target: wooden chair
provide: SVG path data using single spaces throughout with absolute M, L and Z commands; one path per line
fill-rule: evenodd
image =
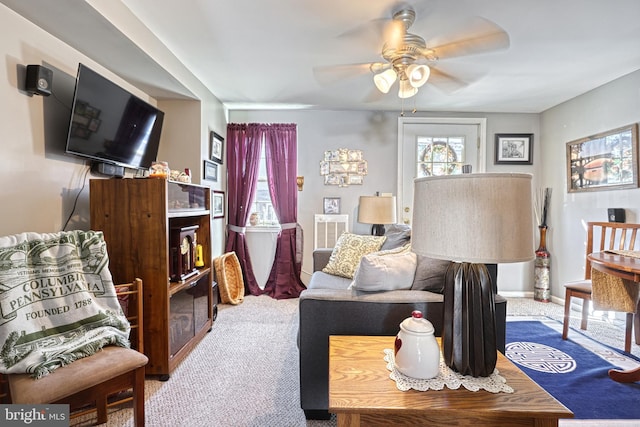
M 142 309 L 143 289 L 142 279 L 135 279 L 134 282 L 115 286 L 128 319 L 131 324 L 131 344 L 136 350 L 115 346 L 107 346 L 95 354 L 75 361 L 54 371 L 41 379 L 35 380 L 28 374 L 7 375 L 12 403 L 43 404 L 47 403 L 70 404 L 71 418 L 75 418 L 97 410 L 97 424 L 107 423 L 107 407 L 118 405 L 129 401 L 133 402 L 134 426 L 141 426 L 145 425 L 144 395 L 145 366 L 149 360 L 143 353 L 143 313 Z M 108 398 L 112 395 L 131 389 L 133 395 L 124 397 L 116 401 L 108 403 Z
M 566 289 L 564 311 L 563 331 L 562 338 L 566 341 L 568 333 L 570 314 L 571 297 L 583 299 L 580 329 L 586 330 L 589 311 L 589 303 L 592 299 L 591 264 L 587 258 L 587 254 L 609 250 L 639 250 L 640 244 L 640 236 L 636 240 L 640 224 L 600 222 L 588 222 L 587 233 L 585 276 L 583 280 L 569 282 L 564 285 Z M 634 313 L 626 313 L 625 351 L 630 353 L 634 318 Z M 597 243 L 594 251 L 594 235 Z

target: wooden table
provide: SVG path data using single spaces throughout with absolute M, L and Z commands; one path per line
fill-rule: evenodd
M 498 426 L 502 425 L 547 427 L 558 426 L 558 418 L 573 418 L 573 413 L 534 382 L 503 355 L 498 353 L 497 369 L 513 389 L 515 393 L 493 393 L 482 390 L 475 393 L 462 388 L 455 390 L 445 389 L 437 391 L 398 390 L 395 381 L 391 380 L 384 359 L 383 349 L 393 349 L 394 337 L 331 336 L 329 352 L 329 411 L 337 414 L 337 427 L 399 425 Z
M 588 255 L 588 259 L 591 263 L 591 267 L 599 271 L 638 283 L 640 283 L 640 258 L 626 256 L 603 252 L 596 252 Z M 609 377 L 618 382 L 633 382 L 640 381 L 640 367 L 633 369 L 624 371 L 615 369 L 609 370 Z M 634 326 L 636 343 L 640 342 L 640 304 L 639 302 L 634 318 Z

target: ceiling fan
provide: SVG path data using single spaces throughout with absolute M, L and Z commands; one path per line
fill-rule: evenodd
M 408 98 L 414 96 L 427 81 L 431 80 L 431 84 L 452 86 L 457 89 L 464 86 L 470 82 L 438 69 L 438 63 L 446 59 L 483 53 L 508 48 L 510 43 L 508 34 L 496 24 L 483 18 L 477 17 L 467 26 L 463 32 L 436 46 L 431 46 L 420 36 L 409 31 L 416 19 L 416 13 L 413 7 L 407 4 L 403 4 L 395 9 L 390 19 L 385 19 L 382 28 L 383 43 L 380 54 L 385 61 L 334 67 L 316 67 L 316 77 L 320 73 L 337 71 L 343 75 L 348 71 L 361 71 L 365 70 L 374 74 L 373 79 L 375 86 L 380 93 L 388 93 L 397 80 L 398 82 L 398 98 Z

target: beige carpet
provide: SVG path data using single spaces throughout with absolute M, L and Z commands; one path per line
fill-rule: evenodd
M 335 419 L 327 421 L 306 421 L 299 404 L 298 357 L 296 341 L 298 319 L 297 312 L 298 300 L 275 300 L 265 296 L 247 296 L 239 306 L 221 305 L 213 329 L 165 382 L 150 379 L 146 381 L 146 425 L 153 427 L 169 427 L 180 426 L 193 427 L 216 426 L 295 427 L 299 426 L 320 427 L 336 426 Z M 608 345 L 621 349 L 624 339 L 623 323 L 594 317 L 590 322 L 587 334 Z M 508 315 L 542 315 L 562 320 L 562 306 L 550 303 L 539 303 L 529 299 L 508 299 Z M 568 421 L 561 421 L 561 426 L 638 426 L 638 421 Z M 133 426 L 131 409 L 125 408 L 111 412 L 107 425 L 116 427 Z M 71 423 L 78 426 L 92 425 L 91 418 Z M 578 328 L 579 312 L 574 312 L 571 327 Z M 634 344 L 632 352 L 640 357 L 640 346 Z

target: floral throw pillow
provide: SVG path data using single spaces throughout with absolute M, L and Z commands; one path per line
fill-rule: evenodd
M 344 232 L 338 239 L 331 255 L 328 263 L 322 271 L 326 273 L 352 279 L 355 271 L 359 264 L 362 256 L 379 250 L 387 237 L 381 236 L 360 235 Z

